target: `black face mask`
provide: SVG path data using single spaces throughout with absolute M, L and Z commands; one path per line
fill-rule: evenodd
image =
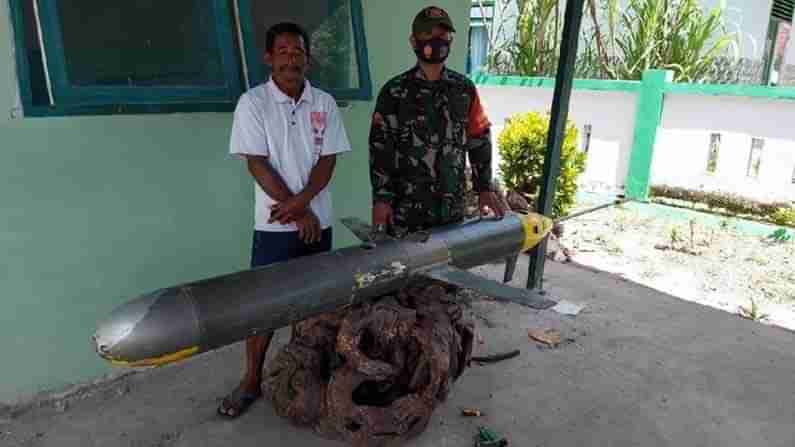
M 424 62 L 431 64 L 436 64 L 443 63 L 448 58 L 450 51 L 450 42 L 447 40 L 440 37 L 436 37 L 428 40 L 416 40 L 416 47 L 414 50 L 418 58 Z M 426 55 L 426 48 L 431 48 L 430 56 Z

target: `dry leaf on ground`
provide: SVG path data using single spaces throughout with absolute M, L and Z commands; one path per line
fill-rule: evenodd
M 533 340 L 545 344 L 550 347 L 556 347 L 560 344 L 561 340 L 561 335 L 559 331 L 552 329 L 541 330 L 539 329 L 532 329 L 528 331 L 529 337 Z

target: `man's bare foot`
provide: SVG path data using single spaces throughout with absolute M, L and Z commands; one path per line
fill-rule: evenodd
M 239 385 L 228 395 L 224 399 L 218 408 L 219 415 L 230 418 L 235 418 L 246 411 L 252 403 L 262 396 L 260 386 L 258 381 L 250 381 L 246 380 Z

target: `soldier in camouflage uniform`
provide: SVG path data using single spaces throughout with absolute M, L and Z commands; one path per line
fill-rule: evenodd
M 436 6 L 422 9 L 414 21 L 410 40 L 419 61 L 415 67 L 387 82 L 379 93 L 370 131 L 370 172 L 373 194 L 373 224 L 379 229 L 393 226 L 394 230 L 416 231 L 463 220 L 465 209 L 465 168 L 467 155 L 471 166 L 473 186 L 478 193 L 481 212 L 488 208 L 498 217 L 503 217 L 505 208 L 491 187 L 491 152 L 490 124 L 482 107 L 474 83 L 465 76 L 445 67 L 455 29 L 447 13 Z

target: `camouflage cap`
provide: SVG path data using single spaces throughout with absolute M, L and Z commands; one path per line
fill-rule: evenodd
M 447 12 L 440 8 L 435 6 L 431 6 L 423 9 L 418 13 L 413 22 L 412 27 L 413 34 L 424 33 L 428 33 L 432 32 L 434 26 L 440 25 L 448 29 L 452 32 L 456 31 L 450 18 Z

